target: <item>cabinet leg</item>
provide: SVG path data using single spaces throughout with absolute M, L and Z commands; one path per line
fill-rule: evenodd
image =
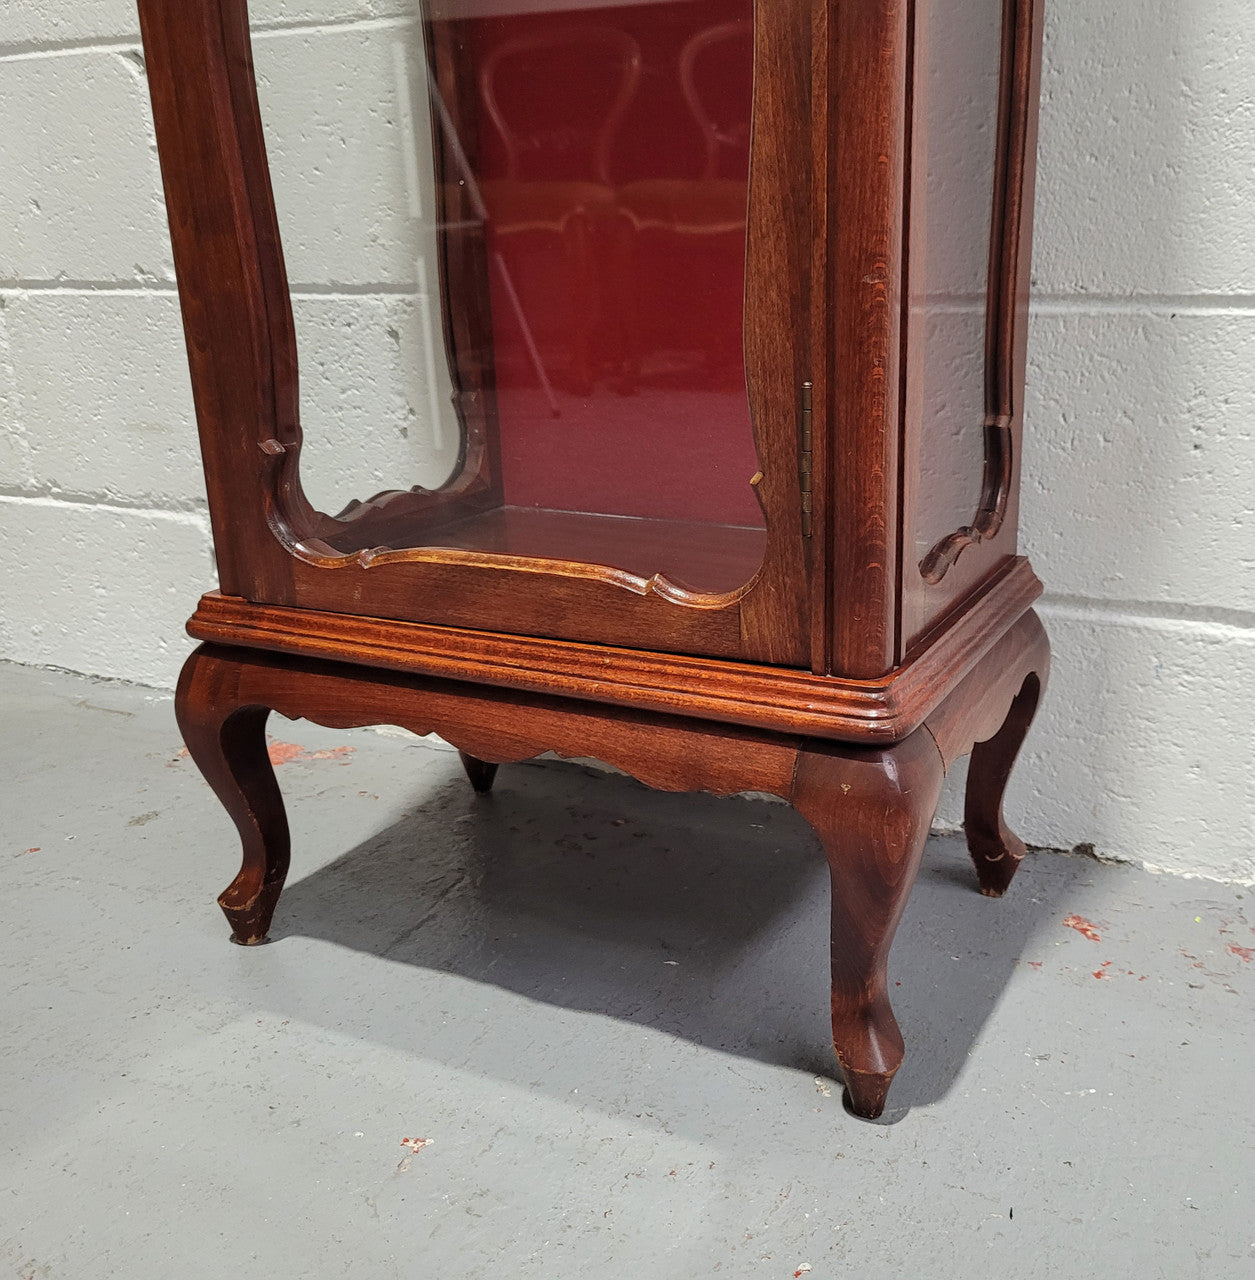
M 976 869 L 981 893 L 990 897 L 1002 897 L 1009 886 L 1025 855 L 1025 845 L 1006 824 L 1003 814 L 1003 800 L 1013 766 L 1038 707 L 1048 668 L 1048 649 L 1043 632 L 1044 660 L 1026 678 L 1001 727 L 994 736 L 973 746 L 965 794 L 965 831 L 970 854 Z
M 486 794 L 491 791 L 498 769 L 498 765 L 481 760 L 459 749 L 459 756 L 473 788 L 478 794 Z
M 243 861 L 239 873 L 218 900 L 232 930 L 232 940 L 245 946 L 264 942 L 289 868 L 290 841 L 283 801 L 267 751 L 265 726 L 270 710 L 263 706 L 240 704 L 237 696 L 239 664 L 200 648 L 189 657 L 182 671 L 176 695 L 176 714 L 187 750 L 237 826 L 243 846 Z
M 832 1021 L 834 1045 L 853 1111 L 864 1118 L 880 1116 L 892 1080 L 904 1057 L 904 1044 L 887 992 L 887 962 L 892 941 L 915 878 L 939 797 L 944 771 L 942 758 L 927 730 L 920 730 L 890 749 L 860 751 L 838 747 L 806 746 L 799 752 L 792 801 L 817 832 L 828 857 L 832 888 Z

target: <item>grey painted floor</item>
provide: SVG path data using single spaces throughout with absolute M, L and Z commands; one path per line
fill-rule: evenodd
M 852 1119 L 827 1072 L 825 875 L 816 843 L 788 808 L 758 800 L 651 794 L 629 780 L 558 762 L 504 767 L 492 798 L 475 799 L 452 752 L 409 738 L 337 733 L 275 719 L 283 782 L 297 853 L 270 947 L 234 948 L 213 900 L 238 865 L 233 830 L 181 748 L 168 696 L 9 666 L 0 668 L 3 792 L 0 1109 L 0 1277 L 544 1277 L 912 1277 L 1222 1277 L 1255 1275 L 1253 1076 L 1255 959 L 1251 893 L 1057 855 L 1034 855 L 1004 902 L 976 895 L 959 841 L 934 839 L 894 953 L 895 1000 L 910 1052 L 881 1125 Z M 1074 915 L 1092 923 L 1093 940 L 1064 922 Z

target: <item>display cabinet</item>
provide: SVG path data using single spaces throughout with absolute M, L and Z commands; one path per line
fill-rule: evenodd
M 965 826 L 982 892 L 1001 895 L 1025 852 L 1001 818 L 1002 793 L 1045 681 L 1049 646 L 1030 607 L 1041 588 L 1016 544 L 1041 0 L 588 0 L 418 0 L 400 57 L 413 88 L 399 111 L 411 184 L 425 463 L 382 492 L 350 492 L 335 465 L 303 483 L 298 351 L 243 0 L 140 0 L 143 33 L 219 573 L 188 625 L 199 642 L 178 685 L 177 711 L 188 749 L 240 829 L 244 865 L 220 900 L 238 943 L 263 942 L 289 865 L 288 830 L 263 735 L 270 710 L 336 727 L 392 723 L 454 743 L 477 791 L 489 791 L 498 765 L 545 753 L 601 759 L 660 789 L 773 792 L 791 801 L 816 831 L 831 867 L 833 1044 L 854 1112 L 878 1115 L 904 1046 L 887 997 L 886 960 L 950 763 L 971 752 Z

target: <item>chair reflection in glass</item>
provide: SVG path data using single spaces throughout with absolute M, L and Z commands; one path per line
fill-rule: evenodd
M 634 296 L 625 308 L 632 320 L 637 375 L 652 362 L 672 378 L 682 377 L 698 387 L 744 393 L 740 317 L 747 215 L 751 101 L 752 23 L 744 19 L 703 28 L 688 39 L 679 53 L 676 67 L 684 102 L 701 139 L 701 170 L 686 176 L 647 177 L 625 184 L 618 193 L 618 209 L 631 225 L 632 264 L 621 276 L 626 290 L 639 290 L 641 281 L 649 280 L 672 292 L 671 298 Z M 683 334 L 660 327 L 670 317 L 683 316 L 685 330 L 704 334 L 697 367 L 684 360 Z
M 480 180 L 491 250 L 508 266 L 500 281 L 515 293 L 512 308 L 536 364 L 535 345 L 545 351 L 556 326 L 566 330 L 569 347 L 567 384 L 578 395 L 588 395 L 595 380 L 593 340 L 602 322 L 601 291 L 606 274 L 597 267 L 608 254 L 598 246 L 615 235 L 616 194 L 610 171 L 615 136 L 641 80 L 642 54 L 636 39 L 610 26 L 574 25 L 553 30 L 512 36 L 491 47 L 479 67 L 478 82 L 481 104 L 499 142 L 498 175 Z M 565 288 L 556 299 L 551 282 L 544 280 L 534 244 L 515 256 L 509 243 L 519 237 L 555 237 L 564 266 Z M 596 76 L 604 90 L 590 103 L 586 79 Z

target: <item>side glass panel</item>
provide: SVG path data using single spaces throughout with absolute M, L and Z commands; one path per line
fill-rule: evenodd
M 922 234 L 914 238 L 923 249 L 913 257 L 910 289 L 914 340 L 923 344 L 922 376 L 916 391 L 922 410 L 913 562 L 918 566 L 945 538 L 974 521 L 981 503 L 985 468 L 988 360 L 986 349 L 987 305 L 995 173 L 997 167 L 1003 0 L 935 0 L 919 7 L 917 38 L 924 53 L 916 72 L 924 79 L 923 110 L 916 113 L 926 164 Z
M 753 0 L 644 0 L 624 5 L 573 4 L 568 0 L 429 0 L 411 23 L 347 25 L 339 35 L 300 37 L 311 49 L 285 49 L 281 32 L 255 40 L 255 58 L 300 343 L 303 424 L 302 485 L 320 511 L 310 542 L 343 554 L 376 549 L 445 548 L 599 564 L 704 593 L 743 587 L 760 565 L 767 533 L 751 480 L 758 468 L 745 385 L 743 314 L 751 101 Z M 332 53 L 311 46 L 332 38 L 344 47 Z

